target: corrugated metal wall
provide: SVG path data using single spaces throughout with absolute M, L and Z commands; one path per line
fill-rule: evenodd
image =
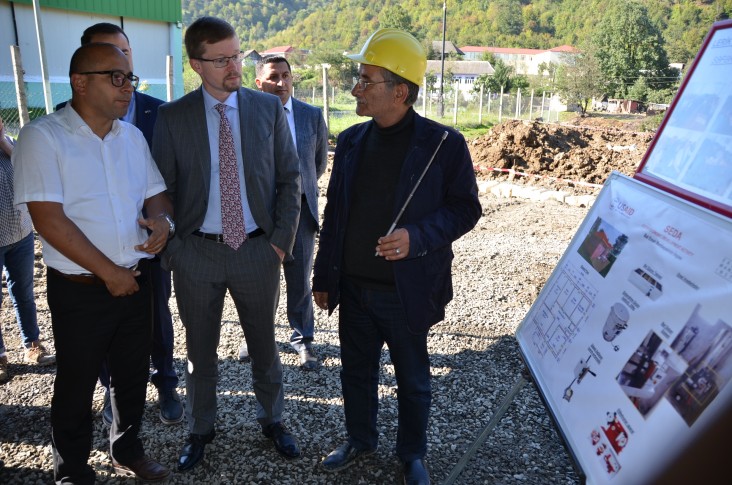
M 182 20 L 182 13 L 181 0 L 59 0 L 39 0 L 41 7 L 78 11 L 104 15 L 110 15 L 158 21 L 173 22 L 178 22 Z M 12 0 L 12 3 L 32 5 L 33 0 Z

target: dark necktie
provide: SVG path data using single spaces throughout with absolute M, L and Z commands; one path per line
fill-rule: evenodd
M 220 171 L 219 175 L 221 199 L 221 211 L 223 235 L 225 243 L 236 251 L 246 239 L 246 233 L 244 229 L 244 225 L 238 167 L 231 128 L 225 113 L 226 105 L 218 103 L 215 107 L 220 115 L 219 140 L 219 157 Z

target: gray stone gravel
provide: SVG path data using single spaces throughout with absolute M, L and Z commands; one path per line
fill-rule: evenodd
M 446 320 L 432 328 L 428 342 L 432 358 L 433 399 L 427 460 L 435 483 L 443 483 L 491 419 L 522 374 L 523 367 L 514 333 L 588 210 L 549 200 L 541 202 L 500 198 L 490 195 L 482 195 L 483 215 L 476 228 L 454 245 L 456 256 L 454 266 L 455 298 L 448 308 Z M 216 441 L 207 447 L 204 463 L 189 474 L 174 474 L 170 483 L 275 484 L 400 484 L 399 464 L 393 453 L 396 431 L 396 383 L 387 351 L 383 352 L 379 420 L 381 438 L 378 452 L 338 474 L 324 473 L 317 463 L 345 438 L 339 378 L 339 345 L 337 333 L 337 313 L 330 317 L 319 310 L 316 316 L 316 349 L 324 364 L 317 373 L 305 373 L 299 369 L 297 355 L 289 351 L 283 292 L 275 328 L 285 371 L 286 421 L 304 450 L 302 458 L 289 462 L 279 457 L 256 423 L 250 367 L 235 360 L 242 333 L 231 301 L 227 300 L 219 349 L 220 366 L 219 405 Z M 522 387 L 484 442 L 454 483 L 464 484 L 579 484 L 579 477 L 533 384 Z M 11 380 L 0 386 L 0 456 L 6 467 L 0 473 L 0 484 L 52 483 L 49 420 L 54 368 L 35 368 L 23 364 L 13 312 L 5 292 L 1 324 L 9 352 Z M 142 436 L 149 454 L 173 469 L 186 434 L 185 425 L 165 426 L 158 420 L 155 388 L 149 384 Z M 94 441 L 91 459 L 100 483 L 129 483 L 113 474 L 107 452 L 108 438 L 99 414 L 104 394 L 99 387 L 94 396 Z M 45 299 L 45 269 L 39 260 L 36 267 L 39 319 L 43 335 L 50 339 L 50 316 Z M 172 300 L 176 337 L 175 355 L 178 372 L 182 377 L 185 361 L 185 337 Z M 186 398 L 182 380 L 178 391 Z

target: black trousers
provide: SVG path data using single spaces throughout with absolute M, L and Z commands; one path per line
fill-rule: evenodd
M 47 295 L 56 349 L 57 370 L 51 407 L 52 447 L 54 462 L 54 478 L 57 483 L 85 484 L 94 482 L 95 472 L 88 464 L 92 441 L 92 414 L 91 407 L 94 389 L 102 362 L 108 362 L 111 380 L 111 396 L 114 418 L 110 432 L 110 453 L 117 462 L 125 465 L 144 454 L 143 446 L 138 436 L 145 404 L 152 330 L 152 297 L 148 264 L 143 259 L 139 268 L 142 274 L 137 280 L 141 290 L 128 297 L 113 297 L 103 284 L 89 284 L 69 280 L 49 269 L 47 281 Z

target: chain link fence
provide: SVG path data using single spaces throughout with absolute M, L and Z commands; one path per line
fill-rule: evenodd
M 505 94 L 486 92 L 482 94 L 451 89 L 444 92 L 443 97 L 442 110 L 440 110 L 439 92 L 434 90 L 425 96 L 423 88 L 413 108 L 419 113 L 447 125 L 456 127 L 483 126 L 491 126 L 508 119 L 518 119 L 551 122 L 558 121 L 560 112 L 566 110 L 566 106 L 562 104 L 558 98 L 549 92 L 518 92 Z M 349 90 L 332 87 L 328 87 L 328 115 L 331 119 L 354 118 L 354 122 L 365 121 L 355 119 L 356 102 Z M 296 98 L 322 108 L 324 106 L 322 85 L 315 88 L 296 88 L 293 94 Z
M 21 125 L 15 83 L 13 82 L 0 81 L 0 117 L 2 117 L 6 133 L 11 136 L 17 138 Z M 29 116 L 30 120 L 42 116 L 46 113 L 45 106 L 45 101 L 41 90 L 30 89 L 27 82 L 25 86 Z
M 478 93 L 457 91 L 451 87 L 443 93 L 442 107 L 440 110 L 439 91 L 430 91 L 426 97 L 422 88 L 414 107 L 418 113 L 447 125 L 457 127 L 492 126 L 508 119 L 539 120 L 546 122 L 558 121 L 560 112 L 567 109 L 549 92 L 537 92 L 498 93 L 484 92 L 482 96 Z M 366 120 L 356 115 L 356 102 L 349 89 L 328 87 L 328 113 L 326 113 L 331 133 L 336 134 L 348 126 Z M 0 82 L 0 112 L 8 134 L 16 138 L 20 128 L 20 119 L 14 82 Z M 31 120 L 45 114 L 45 104 L 41 83 L 26 83 L 25 88 L 28 101 L 29 116 Z M 295 88 L 294 94 L 296 98 L 319 107 L 324 108 L 322 85 L 311 88 Z M 55 93 L 54 100 L 60 94 L 59 101 L 68 99 L 68 93 Z

